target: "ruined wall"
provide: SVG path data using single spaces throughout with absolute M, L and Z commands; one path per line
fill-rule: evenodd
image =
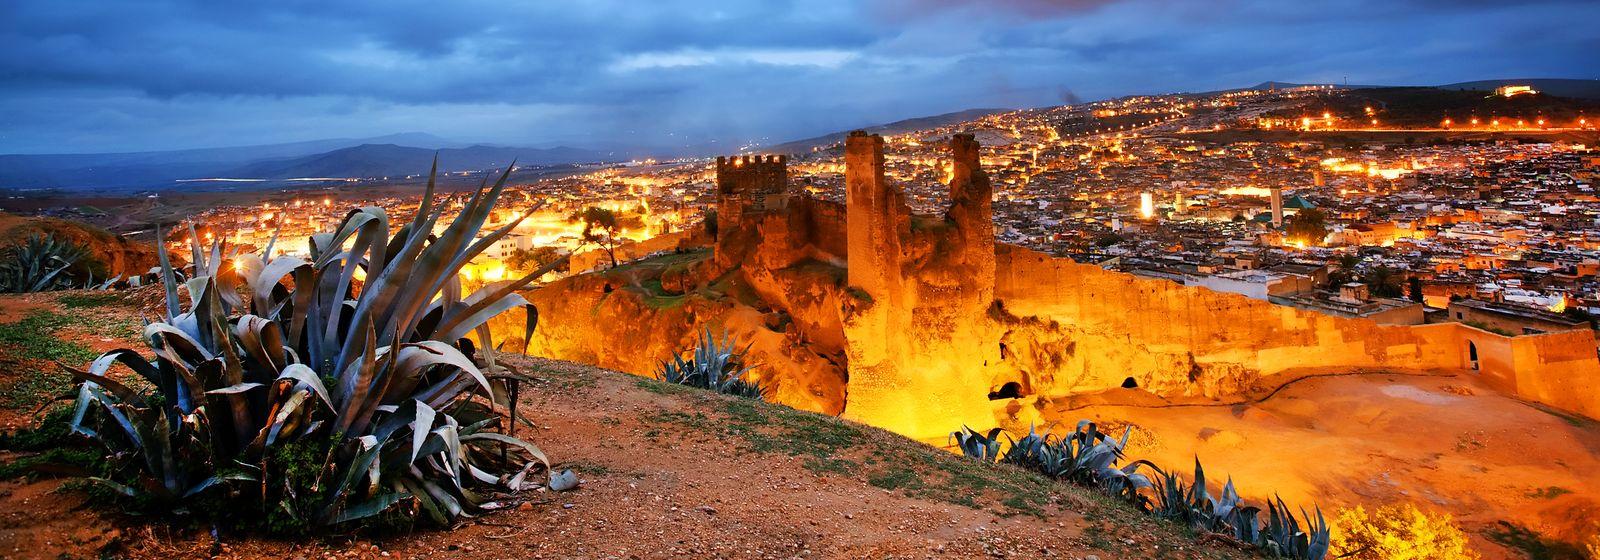
M 988 316 L 994 282 L 993 228 L 989 206 L 992 193 L 988 178 L 979 167 L 977 145 L 970 135 L 956 135 L 951 140 L 953 163 L 951 210 L 944 219 L 911 216 L 900 190 L 884 179 L 883 138 L 858 132 L 846 139 L 846 169 L 848 240 L 848 282 L 853 298 L 846 302 L 844 326 L 848 347 L 850 387 L 844 416 L 916 438 L 937 439 L 964 424 L 979 427 L 995 423 L 988 400 L 990 368 L 998 364 L 999 331 Z
M 1115 388 L 1131 376 L 1141 387 L 1160 394 L 1220 398 L 1233 395 L 1262 379 L 1270 383 L 1272 376 L 1366 368 L 1469 371 L 1474 367 L 1469 348 L 1477 350 L 1477 373 L 1493 386 L 1517 396 L 1593 417 L 1600 413 L 1600 359 L 1596 358 L 1594 333 L 1583 330 L 1511 338 L 1456 323 L 1421 325 L 1381 325 L 1366 319 L 1341 318 L 1176 283 L 1110 271 L 1016 247 L 997 246 L 996 296 L 1005 312 L 1007 357 L 1028 389 L 1039 393 L 1060 394 Z
M 1379 325 L 1370 320 L 1340 318 L 1235 295 L 1115 272 L 1011 246 L 999 246 L 996 297 L 1008 314 L 1039 319 L 1014 323 L 1007 340 L 1042 391 L 1069 392 L 1116 387 L 1130 376 L 1142 387 L 1163 394 L 1217 397 L 1233 393 L 1265 376 L 1307 370 L 1388 367 L 1419 370 L 1462 368 L 1462 359 L 1450 333 L 1437 329 Z
M 809 256 L 842 266 L 847 262 L 848 248 L 848 236 L 840 233 L 848 231 L 847 206 L 834 202 L 816 199 L 804 194 L 791 198 L 790 207 L 803 212 L 803 228 L 806 233 L 805 242 L 815 251 Z
M 1600 360 L 1596 357 L 1594 332 L 1587 329 L 1511 337 L 1486 332 L 1469 326 L 1456 324 L 1462 341 L 1471 341 L 1478 349 L 1479 371 L 1492 386 L 1519 397 L 1590 417 L 1600 419 Z

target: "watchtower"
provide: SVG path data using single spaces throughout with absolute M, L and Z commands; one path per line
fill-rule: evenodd
M 788 200 L 787 159 L 785 155 L 744 155 L 746 156 L 717 157 L 718 214 L 725 218 L 737 218 L 745 215 L 785 209 Z

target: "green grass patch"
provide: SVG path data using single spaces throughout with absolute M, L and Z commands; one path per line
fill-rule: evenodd
M 122 303 L 124 300 L 122 295 L 117 293 L 89 293 L 85 294 L 70 294 L 61 296 L 58 300 L 65 308 L 70 309 L 92 308 L 103 307 Z
M 641 377 L 635 381 L 635 386 L 648 392 L 660 395 L 675 395 L 688 393 L 696 389 L 675 383 L 669 383 L 655 379 Z
M 16 381 L 0 389 L 0 405 L 12 408 L 32 408 L 70 391 L 73 385 L 72 377 L 53 363 L 57 361 L 72 365 L 81 365 L 96 358 L 97 354 L 86 345 L 59 339 L 55 333 L 65 327 L 84 324 L 85 320 L 47 311 L 37 311 L 14 323 L 0 324 L 0 350 L 13 359 L 8 365 L 17 376 Z
M 37 311 L 14 323 L 0 324 L 0 345 L 7 345 L 13 356 L 30 359 L 53 361 L 57 360 L 69 363 L 88 362 L 97 356 L 91 349 L 84 345 L 59 339 L 53 334 L 64 327 L 84 324 L 83 320 L 47 311 Z

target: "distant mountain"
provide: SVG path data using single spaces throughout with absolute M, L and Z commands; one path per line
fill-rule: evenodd
M 940 127 L 978 119 L 993 114 L 1007 112 L 1014 109 L 992 108 L 977 108 L 937 115 L 900 120 L 889 123 L 858 128 L 871 133 L 884 134 L 893 134 Z M 800 153 L 809 152 L 812 148 L 842 142 L 848 135 L 850 131 L 842 131 L 816 137 L 793 141 L 764 148 L 761 151 L 773 153 Z
M 223 176 L 230 177 L 266 179 L 283 179 L 317 177 L 353 177 L 368 178 L 399 177 L 427 173 L 437 152 L 441 172 L 472 171 L 502 168 L 514 161 L 521 166 L 600 161 L 607 158 L 595 152 L 565 147 L 544 149 L 501 147 L 482 145 L 437 150 L 388 144 L 364 144 L 307 156 L 257 162 L 228 171 Z
M 1583 99 L 1600 99 L 1600 79 L 1564 79 L 1532 78 L 1522 79 L 1483 80 L 1435 86 L 1439 89 L 1477 91 L 1490 91 L 1505 85 L 1527 85 L 1540 92 L 1555 96 Z
M 426 172 L 427 165 L 414 169 L 418 153 L 426 153 L 430 162 L 434 150 L 440 150 L 442 164 L 453 170 L 479 169 L 505 165 L 513 156 L 530 165 L 613 159 L 571 148 L 533 149 L 482 146 L 448 140 L 428 134 L 412 132 L 362 139 L 331 139 L 279 144 L 146 152 L 79 154 L 0 155 L 0 189 L 120 190 L 173 188 L 183 179 L 224 177 L 262 179 L 311 176 L 348 177 L 380 177 Z M 372 150 L 367 153 L 340 153 L 353 148 L 386 145 L 409 152 Z M 340 169 L 339 162 L 349 163 L 350 167 Z M 302 174 L 298 171 L 318 171 Z

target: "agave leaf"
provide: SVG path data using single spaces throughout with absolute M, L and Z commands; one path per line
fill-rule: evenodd
M 176 288 L 177 284 L 166 248 L 165 239 L 162 234 L 160 225 L 156 224 L 155 229 L 156 245 L 163 283 L 165 287 L 166 319 L 170 320 L 181 312 Z
M 337 516 L 333 518 L 332 523 L 337 524 L 373 516 L 382 512 L 401 500 L 407 498 L 409 494 L 398 492 L 383 492 L 367 500 L 340 510 Z

